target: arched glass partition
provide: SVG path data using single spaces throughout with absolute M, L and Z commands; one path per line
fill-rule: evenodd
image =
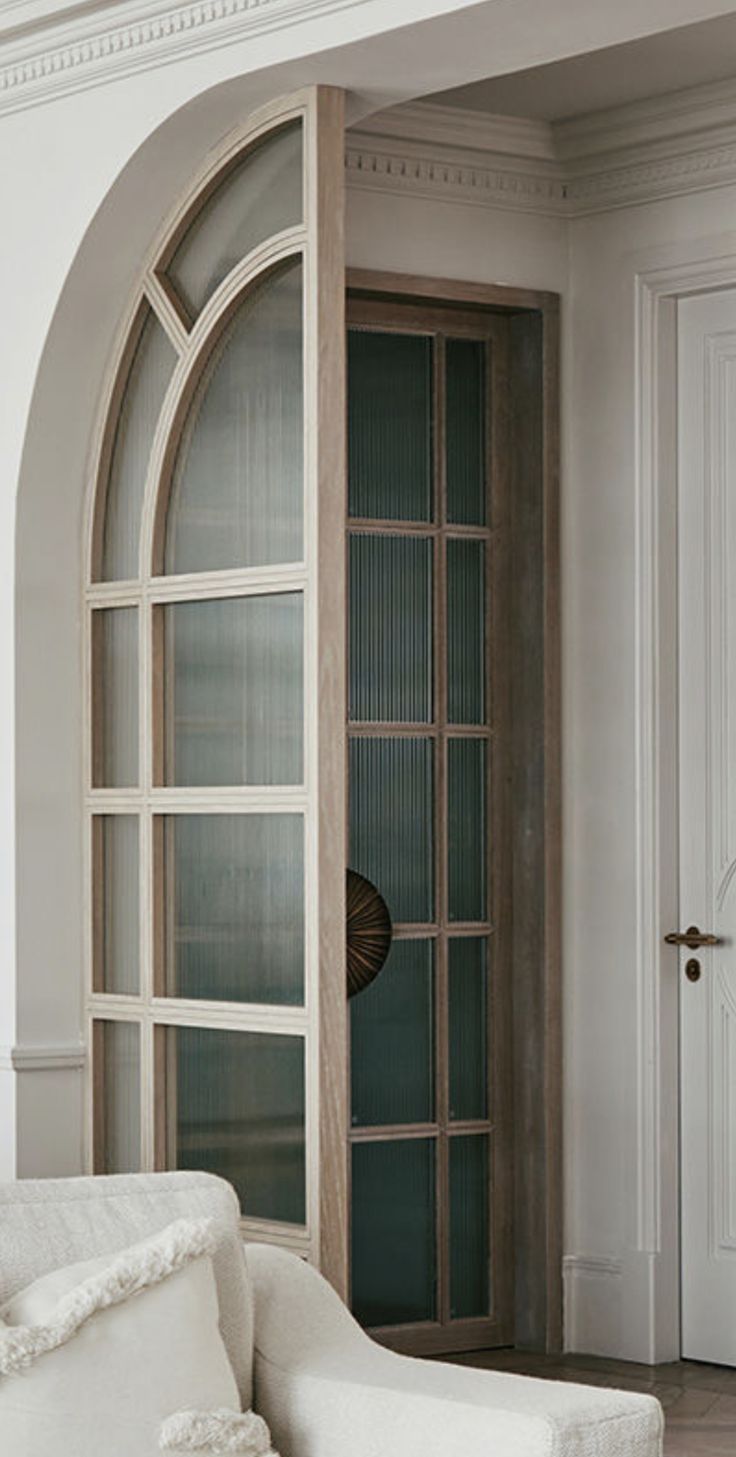
M 341 93 L 316 87 L 268 108 L 222 151 L 169 223 L 145 270 L 113 374 L 91 493 L 88 619 L 89 743 L 86 792 L 90 887 L 88 1013 L 91 1050 L 90 1164 L 99 1173 L 171 1167 L 211 1169 L 234 1183 L 250 1234 L 290 1245 L 318 1262 L 343 1291 L 346 1272 L 346 1093 L 344 966 L 345 774 L 344 747 L 344 397 L 343 138 Z

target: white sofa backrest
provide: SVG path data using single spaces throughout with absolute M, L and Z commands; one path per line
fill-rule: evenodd
M 174 1172 L 170 1173 L 20 1181 L 0 1184 L 0 1305 L 41 1275 L 62 1266 L 120 1250 L 182 1217 L 209 1216 L 216 1220 L 222 1234 L 214 1260 L 220 1307 L 220 1327 L 245 1408 L 252 1402 L 253 1305 L 238 1224 L 239 1208 L 235 1192 L 227 1182 L 205 1173 Z

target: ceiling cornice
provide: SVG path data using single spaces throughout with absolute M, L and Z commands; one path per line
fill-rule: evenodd
M 560 123 L 547 123 L 492 115 L 427 103 L 405 105 L 371 118 L 348 136 L 348 178 L 352 185 L 483 205 L 575 217 L 736 183 L 736 83 L 720 83 Z

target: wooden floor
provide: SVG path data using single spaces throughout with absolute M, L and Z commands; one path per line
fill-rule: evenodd
M 458 1363 L 491 1369 L 505 1369 L 528 1375 L 647 1392 L 656 1396 L 664 1406 L 666 1420 L 665 1457 L 736 1457 L 736 1369 L 683 1361 L 653 1367 L 579 1355 L 548 1357 L 503 1350 L 465 1354 L 449 1358 Z

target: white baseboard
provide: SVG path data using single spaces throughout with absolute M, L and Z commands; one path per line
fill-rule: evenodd
M 565 1350 L 572 1352 L 614 1357 L 621 1352 L 623 1263 L 617 1256 L 568 1255 L 563 1258 L 564 1326 Z

